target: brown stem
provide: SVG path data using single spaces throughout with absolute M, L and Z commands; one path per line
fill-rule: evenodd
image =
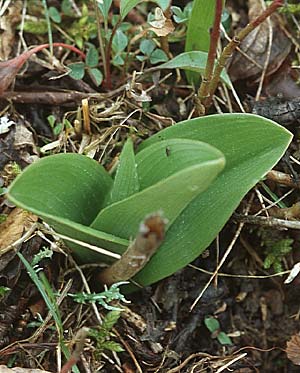
M 202 81 L 200 87 L 198 91 L 198 98 L 201 103 L 209 96 L 209 87 L 213 74 L 214 65 L 216 57 L 217 50 L 217 46 L 220 34 L 220 26 L 223 7 L 223 0 L 216 0 L 215 7 L 215 12 L 214 23 L 211 31 L 210 38 L 210 44 L 206 66 Z M 199 116 L 200 115 L 205 113 L 198 112 Z
M 206 109 L 211 105 L 212 99 L 216 89 L 219 82 L 221 73 L 227 61 L 231 56 L 236 47 L 244 40 L 246 36 L 262 23 L 280 7 L 283 5 L 283 0 L 274 0 L 270 6 L 259 16 L 253 20 L 242 30 L 238 34 L 238 35 L 234 37 L 224 49 L 218 61 L 215 69 L 214 74 L 209 86 L 209 95 L 203 103 Z
M 130 245 L 120 259 L 104 270 L 98 275 L 98 280 L 106 285 L 110 285 L 114 283 L 127 280 L 131 278 L 145 266 L 160 245 L 164 238 L 165 230 L 165 225 L 166 223 L 159 213 L 155 213 L 145 218 L 145 220 L 141 223 L 140 228 L 135 240 Z
M 116 32 L 121 22 L 121 18 L 120 18 L 113 28 L 112 31 L 109 41 L 106 47 L 106 53 L 105 51 L 106 56 L 105 63 L 106 67 L 106 71 L 107 75 L 105 80 L 103 84 L 103 86 L 109 89 L 112 89 L 111 72 L 111 68 L 112 42 Z

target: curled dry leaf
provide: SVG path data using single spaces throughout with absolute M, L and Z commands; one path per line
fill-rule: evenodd
M 295 365 L 300 365 L 300 335 L 298 334 L 295 335 L 294 334 L 288 342 L 287 341 L 287 346 L 286 350 L 287 356 Z
M 19 70 L 30 57 L 41 50 L 49 47 L 49 44 L 44 44 L 36 47 L 32 49 L 27 51 L 16 57 L 7 61 L 0 62 L 0 98 L 13 81 Z M 85 57 L 84 53 L 78 49 L 70 45 L 62 43 L 53 43 L 53 46 L 62 47 L 69 49 L 78 54 L 84 59 Z
M 166 36 L 173 32 L 175 28 L 171 20 L 171 19 L 166 18 L 161 8 L 157 7 L 155 10 L 155 18 L 154 20 L 149 22 L 150 26 L 152 26 L 148 29 L 152 31 L 158 36 Z

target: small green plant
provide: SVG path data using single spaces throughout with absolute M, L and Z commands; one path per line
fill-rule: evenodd
M 79 303 L 84 303 L 93 302 L 99 304 L 106 309 L 111 311 L 115 311 L 119 312 L 122 311 L 122 308 L 108 304 L 114 301 L 122 302 L 127 303 L 131 303 L 125 299 L 124 295 L 121 294 L 119 288 L 120 285 L 127 284 L 127 282 L 121 282 L 113 284 L 108 290 L 107 288 L 104 292 L 98 293 L 87 294 L 85 293 L 69 294 L 74 300 Z
M 124 351 L 120 344 L 110 339 L 115 336 L 112 329 L 117 322 L 120 316 L 120 311 L 110 311 L 105 317 L 102 322 L 102 323 L 98 328 L 90 329 L 89 335 L 96 341 L 96 346 L 95 357 L 100 359 L 101 353 L 105 350 L 116 352 L 120 352 Z
M 165 238 L 158 250 L 148 263 L 133 279 L 142 285 L 150 284 L 173 273 L 195 259 L 212 241 L 224 225 L 243 197 L 265 174 L 280 158 L 291 140 L 291 134 L 284 128 L 269 120 L 250 114 L 224 114 L 198 118 L 182 122 L 161 131 L 142 143 L 135 155 L 131 140 L 126 143 L 121 154 L 118 169 L 112 178 L 100 164 L 82 155 L 74 154 L 62 154 L 46 157 L 31 165 L 13 182 L 8 191 L 8 197 L 15 204 L 40 216 L 58 232 L 63 235 L 66 243 L 83 262 L 105 261 L 110 263 L 115 254 L 121 255 L 127 248 L 131 239 L 136 236 L 140 223 L 147 215 L 161 210 L 168 221 Z M 85 244 L 93 245 L 109 251 L 95 250 Z
M 56 300 L 56 295 L 48 281 L 48 280 L 44 273 L 38 265 L 40 261 L 45 258 L 49 258 L 49 249 L 44 249 L 34 257 L 33 265 L 28 262 L 21 253 L 17 253 L 20 259 L 24 265 L 31 279 L 39 291 L 49 310 L 55 322 L 56 329 L 58 334 L 59 344 L 62 351 L 66 359 L 70 359 L 70 353 L 66 345 L 63 337 L 63 333 L 64 329 L 60 314 Z M 78 367 L 74 366 L 74 372 L 79 373 Z
M 232 345 L 232 342 L 230 338 L 225 332 L 221 331 L 221 328 L 218 320 L 214 317 L 213 317 L 207 316 L 209 317 L 205 317 L 204 323 L 208 330 L 210 331 L 213 338 L 217 338 L 220 344 L 223 345 Z
M 176 6 L 172 6 L 171 9 L 173 13 L 173 17 L 174 21 L 178 24 L 184 23 L 188 23 L 188 22 L 190 18 L 193 6 L 193 2 L 189 2 L 183 9 L 183 11 L 180 7 Z
M 49 124 L 53 131 L 54 136 L 55 135 L 58 135 L 65 129 L 71 128 L 72 127 L 70 122 L 65 118 L 62 122 L 58 122 L 55 116 L 53 115 L 49 115 L 47 118 Z
M 138 56 L 136 58 L 140 61 L 144 61 L 149 60 L 152 65 L 162 62 L 167 62 L 168 58 L 165 52 L 158 48 L 154 41 L 147 39 L 143 39 L 140 44 L 140 51 L 141 51 L 143 55 L 136 55 Z
M 4 286 L 0 286 L 0 301 L 11 289 L 9 288 Z
M 264 260 L 264 269 L 268 269 L 272 267 L 276 273 L 283 272 L 282 262 L 285 256 L 292 251 L 292 245 L 294 240 L 289 238 L 274 237 L 274 233 L 267 229 L 266 229 L 262 231 L 261 230 L 260 234 L 264 248 L 264 252 L 266 256 Z
M 99 55 L 97 50 L 93 44 L 89 44 L 89 48 L 86 57 L 85 62 L 80 62 L 69 64 L 68 67 L 70 70 L 69 76 L 76 80 L 80 80 L 85 76 L 86 72 L 96 86 L 101 85 L 103 79 L 103 75 L 100 69 L 97 68 L 99 61 Z

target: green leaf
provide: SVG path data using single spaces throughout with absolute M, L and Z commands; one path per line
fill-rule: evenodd
M 51 127 L 51 128 L 55 128 L 54 127 L 56 121 L 56 117 L 53 115 L 49 115 L 48 117 L 47 115 L 47 120 L 49 124 Z
M 116 66 L 121 66 L 125 64 L 123 63 L 125 63 L 123 58 L 119 55 L 115 55 L 112 61 L 112 63 Z
M 128 241 L 91 229 L 89 226 L 101 208 L 112 185 L 112 180 L 101 165 L 85 156 L 73 154 L 60 154 L 46 157 L 29 166 L 11 185 L 8 194 L 9 198 L 21 207 L 40 216 L 59 233 L 77 240 L 83 241 L 106 249 L 110 249 L 120 253 L 127 247 Z M 99 254 L 66 240 L 79 257 L 86 262 L 94 260 Z
M 101 327 L 107 330 L 108 331 L 110 331 L 114 326 L 116 324 L 120 317 L 121 313 L 120 311 L 111 311 L 107 313 L 107 314 L 104 318 Z
M 169 222 L 168 227 L 193 198 L 207 188 L 212 181 L 224 166 L 224 159 L 221 153 L 216 149 L 207 144 L 198 141 L 172 139 L 152 145 L 137 155 L 136 160 L 140 186 L 140 192 L 133 195 L 126 199 L 102 209 L 91 225 L 92 228 L 106 232 L 127 239 L 136 235 L 140 223 L 146 215 L 161 210 Z
M 156 43 L 155 45 L 154 41 L 147 39 L 143 39 L 140 44 L 140 51 L 147 56 L 150 56 L 151 54 L 154 50 L 156 47 Z
M 112 341 L 107 341 L 103 342 L 103 343 L 101 347 L 107 350 L 116 352 L 120 352 L 124 351 L 124 350 L 120 344 L 116 342 Z
M 220 329 L 220 325 L 218 320 L 216 318 L 212 317 L 205 317 L 204 321 L 205 325 L 210 332 L 213 333 L 218 330 Z
M 215 1 L 199 0 L 194 0 L 191 14 L 188 25 L 187 32 L 185 48 L 185 52 L 196 51 L 208 52 L 210 43 L 210 30 L 213 25 L 215 14 Z M 187 68 L 187 76 L 189 83 L 197 84 L 199 81 L 199 75 L 192 73 Z
M 136 163 L 133 147 L 132 139 L 128 139 L 124 146 L 121 154 L 119 163 L 114 181 L 113 186 L 109 194 L 109 199 L 107 204 L 111 204 L 123 200 L 139 191 L 139 184 L 137 172 Z
M 123 51 L 127 46 L 128 42 L 128 39 L 126 35 L 122 30 L 118 29 L 115 34 L 113 38 L 112 45 L 112 47 L 115 53 L 119 53 Z
M 150 57 L 150 60 L 151 64 L 155 64 L 160 62 L 164 62 L 168 60 L 168 57 L 164 51 L 160 49 L 155 49 L 157 50 L 154 50 Z
M 104 207 L 113 184 L 111 178 L 100 165 L 85 156 L 73 154 L 63 154 L 47 157 L 31 165 L 14 181 L 9 189 L 8 196 L 12 202 L 40 216 L 59 233 L 72 237 L 65 240 L 68 244 L 83 261 L 98 260 L 108 261 L 108 258 L 84 247 L 81 243 L 72 242 L 72 238 L 86 242 L 120 254 L 127 248 L 130 238 L 136 234 L 139 224 L 147 214 L 162 209 L 169 221 L 165 239 L 159 249 L 134 280 L 144 285 L 152 283 L 173 273 L 193 260 L 210 244 L 227 221 L 244 196 L 280 158 L 291 140 L 291 134 L 284 128 L 269 120 L 251 114 L 225 114 L 197 118 L 183 122 L 163 130 L 145 141 L 141 146 L 135 158 L 140 190 L 123 200 Z M 224 161 L 222 153 L 226 156 L 226 168 L 216 177 L 223 167 Z M 129 172 L 122 165 L 123 173 Z M 125 151 L 128 157 L 130 148 Z M 211 146 L 201 141 L 212 143 Z
M 97 50 L 95 46 L 91 44 L 90 43 L 89 48 L 86 57 L 86 62 L 87 66 L 92 67 L 94 67 L 98 65 L 99 61 L 99 55 Z
M 105 20 L 109 19 L 108 18 L 109 9 L 110 9 L 112 2 L 112 0 L 103 0 L 103 2 L 101 3 L 98 2 L 98 6 Z
M 200 74 L 204 73 L 206 64 L 207 56 L 207 52 L 197 51 L 188 52 L 182 53 L 167 62 L 163 64 L 158 66 L 160 69 L 175 69 L 177 68 L 196 72 Z M 221 74 L 221 78 L 224 83 L 230 88 L 232 86 L 231 81 L 227 73 L 223 70 Z
M 61 16 L 59 12 L 55 7 L 51 6 L 48 10 L 50 18 L 56 23 L 60 23 L 61 21 Z
M 175 22 L 179 24 L 187 21 L 187 17 L 186 19 L 184 13 L 178 6 L 172 6 L 171 9 L 173 13 L 173 17 Z
M 69 76 L 74 79 L 76 80 L 80 80 L 84 77 L 85 71 L 85 64 L 82 62 L 78 62 L 80 63 L 73 63 L 68 65 L 68 67 L 70 70 Z
M 132 9 L 143 0 L 121 0 L 120 3 L 120 11 L 121 19 L 123 20 Z
M 153 2 L 155 2 L 162 10 L 166 10 L 170 5 L 171 4 L 171 0 L 153 0 Z
M 231 345 L 233 344 L 230 338 L 225 332 L 221 331 L 222 332 L 218 333 L 217 338 L 220 344 L 223 345 Z
M 252 114 L 225 114 L 207 116 L 185 121 L 163 130 L 141 144 L 140 151 L 144 151 L 146 147 L 158 142 L 162 142 L 168 139 L 192 139 L 207 142 L 219 149 L 225 155 L 226 163 L 225 169 L 212 183 L 206 191 L 196 196 L 174 222 L 167 232 L 165 240 L 147 265 L 134 279 L 145 286 L 171 274 L 183 267 L 200 255 L 210 244 L 225 224 L 244 196 L 277 162 L 283 154 L 291 140 L 292 134 L 284 128 L 269 120 Z
M 93 81 L 93 82 L 96 86 L 100 86 L 103 80 L 103 75 L 101 71 L 99 69 L 95 68 L 92 68 L 87 70 L 90 76 L 90 77 Z
M 23 30 L 26 32 L 37 35 L 43 35 L 47 33 L 48 29 L 48 25 L 46 21 L 46 20 L 31 21 L 29 20 L 24 22 Z
M 74 12 L 72 7 L 72 3 L 71 0 L 63 0 L 61 4 L 61 8 L 63 13 L 67 15 L 72 17 L 73 15 L 74 17 Z

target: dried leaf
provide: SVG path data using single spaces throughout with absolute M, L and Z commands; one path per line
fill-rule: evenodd
M 162 10 L 158 7 L 155 10 L 155 20 L 148 23 L 152 26 L 148 29 L 152 31 L 158 36 L 166 36 L 172 32 L 173 32 L 175 28 L 171 20 L 166 18 Z
M 0 224 L 0 256 L 9 251 L 11 245 L 15 243 L 19 239 L 20 239 L 24 232 L 30 229 L 33 224 L 37 221 L 37 217 L 34 215 L 23 210 L 19 208 L 15 208 L 9 215 L 5 221 Z
M 295 335 L 294 334 L 288 342 L 287 341 L 287 346 L 286 351 L 288 359 L 289 359 L 296 365 L 300 365 L 300 335 L 298 334 Z

